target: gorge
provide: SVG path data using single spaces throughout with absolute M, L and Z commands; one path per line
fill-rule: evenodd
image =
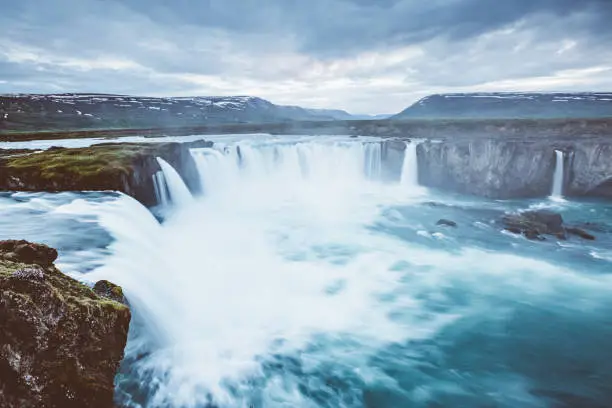
M 117 140 L 110 146 L 103 140 L 73 139 L 46 143 L 26 142 L 1 147 L 20 149 L 65 146 L 29 156 L 78 152 L 93 158 L 97 150 L 131 164 L 118 177 L 143 195 L 111 192 L 72 191 L 79 177 L 24 178 L 39 171 L 34 166 L 2 178 L 29 191 L 0 193 L 0 230 L 59 248 L 61 271 L 86 283 L 109 281 L 122 286 L 133 314 L 124 360 L 115 379 L 115 403 L 124 407 L 353 406 L 463 406 L 604 407 L 612 393 L 607 365 L 610 309 L 611 219 L 607 182 L 610 176 L 609 147 L 603 140 L 536 142 L 463 137 L 449 139 L 267 135 L 188 136 L 181 139 Z M 501 221 L 508 215 L 543 211 L 557 213 L 564 231 L 579 229 L 593 235 L 593 241 L 574 234 L 538 236 L 538 241 L 516 234 Z M 2 170 L 10 170 L 12 162 L 26 156 L 5 151 Z M 548 198 L 562 179 L 564 201 Z M 556 150 L 563 152 L 563 172 L 559 171 Z M 573 350 L 571 360 L 558 358 Z
M 0 7 L 0 395 L 1 408 L 612 408 L 612 0 L 106 0 L 3 0 Z
M 401 178 L 404 150 L 415 158 L 411 166 L 418 166 L 419 171 L 411 170 L 411 174 L 425 187 L 484 197 L 506 199 L 544 197 L 551 195 L 554 182 L 562 183 L 556 187 L 569 197 L 590 197 L 606 199 L 612 197 L 612 133 L 586 125 L 583 129 L 584 135 L 570 139 L 546 135 L 539 137 L 505 137 L 503 128 L 488 128 L 488 137 L 459 132 L 451 139 L 447 129 L 413 129 L 405 136 L 370 137 L 370 142 L 379 145 L 380 165 L 387 178 L 395 179 Z M 198 193 L 200 187 L 196 161 L 189 152 L 192 148 L 213 146 L 214 142 L 206 136 L 173 137 L 174 142 L 164 143 L 168 138 L 122 138 L 108 144 L 104 139 L 75 139 L 40 142 L 0 142 L 0 148 L 20 149 L 57 147 L 32 156 L 23 151 L 0 150 L 0 189 L 31 191 L 118 190 L 133 196 L 144 204 L 151 206 L 163 200 L 158 189 L 160 165 L 157 156 L 175 167 L 193 192 Z M 286 136 L 287 140 L 294 139 L 298 141 L 309 136 Z M 239 135 L 227 135 L 231 139 L 243 137 Z M 62 147 L 78 147 L 73 150 Z M 483 125 L 481 132 L 487 132 Z M 244 135 L 248 138 L 258 135 Z

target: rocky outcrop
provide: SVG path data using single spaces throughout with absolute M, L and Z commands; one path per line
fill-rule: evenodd
M 538 211 L 528 211 L 512 214 L 506 214 L 501 218 L 506 230 L 513 233 L 522 234 L 529 239 L 541 239 L 543 235 L 552 235 L 562 240 L 566 239 L 566 233 L 561 215 L 551 211 L 542 210 Z
M 5 240 L 0 242 L 0 253 L 3 259 L 8 261 L 25 263 L 26 264 L 33 264 L 45 267 L 50 267 L 57 258 L 58 254 L 56 250 L 45 245 L 38 244 L 34 244 L 24 240 Z
M 573 235 L 580 237 L 586 240 L 596 240 L 595 236 L 580 228 L 576 227 L 570 227 L 566 228 L 567 233 Z
M 564 221 L 561 215 L 555 212 L 547 210 L 539 210 L 537 211 L 526 211 L 506 214 L 502 217 L 501 222 L 506 230 L 512 233 L 524 235 L 527 238 L 533 240 L 545 240 L 544 235 L 552 236 L 560 240 L 568 239 L 568 235 L 573 235 L 588 240 L 596 240 L 595 236 L 578 227 L 565 225 Z
M 100 294 L 63 274 L 52 265 L 58 253 L 53 249 L 24 241 L 0 241 L 0 326 L 2 331 L 0 337 L 0 405 L 4 408 L 113 408 L 114 376 L 122 359 L 130 320 L 130 310 L 126 305 L 117 301 L 120 290 L 105 283 L 101 285 L 109 290 L 110 296 L 104 291 Z
M 481 138 L 434 141 L 428 141 L 420 144 L 417 149 L 419 168 L 419 182 L 425 186 L 467 194 L 500 199 L 537 197 L 547 197 L 551 192 L 555 168 L 555 150 L 562 150 L 564 154 L 565 173 L 564 182 L 564 195 L 575 197 L 586 196 L 612 198 L 612 141 L 606 138 L 573 141 L 552 139 L 540 140 L 526 136 L 518 139 L 502 140 L 498 138 Z
M 189 152 L 190 147 L 211 147 L 213 142 L 201 141 L 190 143 L 165 143 L 155 144 L 117 143 L 101 144 L 79 149 L 53 148 L 38 153 L 0 156 L 0 190 L 19 191 L 59 191 L 108 190 L 120 191 L 132 196 L 147 206 L 157 205 L 152 177 L 160 168 L 155 157 L 161 157 L 177 169 L 192 192 L 198 193 L 201 185 L 196 166 Z

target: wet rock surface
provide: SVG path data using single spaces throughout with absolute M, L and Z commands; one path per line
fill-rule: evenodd
M 453 227 L 453 228 L 457 227 L 457 223 L 451 220 L 445 219 L 441 219 L 437 221 L 436 225 L 439 226 Z
M 122 288 L 106 280 L 101 280 L 96 283 L 93 288 L 93 291 L 100 296 L 113 300 L 120 303 L 127 304 L 127 301 L 123 293 Z
M 109 288 L 109 296 L 101 296 L 86 286 L 61 273 L 52 263 L 58 253 L 46 246 L 22 241 L 0 241 L 0 325 L 2 332 L 0 339 L 0 406 L 4 408 L 54 408 L 113 407 L 114 377 L 123 356 L 130 319 L 130 310 L 126 305 L 117 301 L 121 289 L 107 282 L 99 286 Z M 23 251 L 14 249 L 24 245 L 30 249 Z
M 43 244 L 37 244 L 22 240 L 5 240 L 0 242 L 0 257 L 4 258 L 4 259 L 27 264 L 34 264 L 46 267 L 52 265 L 57 258 L 58 254 L 56 250 Z
M 545 240 L 545 235 L 552 236 L 560 240 L 564 240 L 568 238 L 568 234 L 574 235 L 589 240 L 596 240 L 595 236 L 577 227 L 565 225 L 563 218 L 560 214 L 552 211 L 544 210 L 527 211 L 509 214 L 504 214 L 501 219 L 504 229 L 512 233 L 524 235 L 527 238 L 533 240 Z
M 596 240 L 595 236 L 591 234 L 580 228 L 574 227 L 570 227 L 566 228 L 566 230 L 568 234 L 570 234 L 575 235 L 587 240 Z

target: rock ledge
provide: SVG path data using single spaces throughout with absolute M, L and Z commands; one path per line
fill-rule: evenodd
M 128 306 L 110 298 L 101 296 L 86 286 L 61 273 L 52 263 L 57 256 L 57 252 L 49 247 L 24 241 L 0 241 L 0 325 L 2 332 L 0 344 L 0 405 L 4 408 L 52 408 L 113 407 L 114 377 L 123 356 L 131 315 Z M 121 293 L 120 288 L 113 286 L 108 290 L 112 293 Z

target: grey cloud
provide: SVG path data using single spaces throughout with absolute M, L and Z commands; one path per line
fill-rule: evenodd
M 37 0 L 0 1 L 2 35 L 0 39 L 0 92 L 41 92 L 74 91 L 169 95 L 256 92 L 277 102 L 352 109 L 362 112 L 399 111 L 417 97 L 434 90 L 459 90 L 494 82 L 551 75 L 559 71 L 609 64 L 612 58 L 608 45 L 612 35 L 612 0 L 308 0 L 55 0 L 52 7 L 43 8 Z M 387 61 L 385 55 L 408 46 L 417 47 L 422 52 L 412 58 Z M 87 66 L 87 61 L 114 60 L 128 63 L 125 67 Z M 362 53 L 373 53 L 374 63 L 364 65 L 352 60 Z M 577 46 L 563 53 L 558 53 L 563 40 L 576 41 Z M 515 29 L 510 35 L 495 35 L 496 30 Z M 34 58 L 24 58 L 23 53 L 34 53 Z
M 128 3 L 135 12 L 142 13 L 163 24 L 186 24 L 211 27 L 238 32 L 271 32 L 294 36 L 298 39 L 300 50 L 314 55 L 332 57 L 374 47 L 403 45 L 425 41 L 441 36 L 451 40 L 463 40 L 511 24 L 533 15 L 544 14 L 554 17 L 563 17 L 573 13 L 585 12 L 590 16 L 582 28 L 599 36 L 612 34 L 612 3 L 608 0 L 514 0 L 510 1 L 488 0 L 338 0 L 269 0 L 265 2 L 254 0 L 233 1 L 221 0 L 179 0 L 171 2 L 136 0 Z

